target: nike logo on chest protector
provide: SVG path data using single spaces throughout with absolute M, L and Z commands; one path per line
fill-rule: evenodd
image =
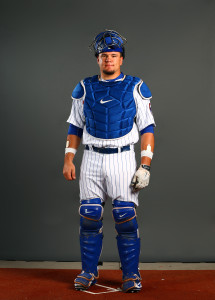
M 100 103 L 103 104 L 109 102 L 115 100 L 113 99 L 105 101 L 102 99 L 101 98 Z

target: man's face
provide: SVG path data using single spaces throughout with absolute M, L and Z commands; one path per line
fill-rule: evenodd
M 109 75 L 114 75 L 112 74 L 116 73 L 120 72 L 120 68 L 123 62 L 123 58 L 120 53 L 121 52 L 102 52 L 104 53 L 100 53 L 97 59 L 98 64 L 101 72 L 102 73 Z

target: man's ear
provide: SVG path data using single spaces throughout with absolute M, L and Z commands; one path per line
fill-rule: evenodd
M 123 57 L 121 57 L 120 67 L 123 63 Z

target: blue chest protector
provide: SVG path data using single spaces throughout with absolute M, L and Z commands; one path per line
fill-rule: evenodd
M 122 137 L 131 131 L 136 113 L 136 107 L 133 92 L 135 86 L 140 82 L 139 78 L 127 75 L 124 80 L 107 82 L 98 80 L 98 75 L 87 78 L 83 81 L 85 87 L 86 93 L 84 104 L 84 113 L 86 121 L 86 129 L 89 134 L 97 138 L 108 139 L 112 139 Z

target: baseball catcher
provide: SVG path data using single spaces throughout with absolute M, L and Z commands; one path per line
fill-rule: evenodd
M 137 77 L 125 75 L 121 72 L 121 67 L 125 58 L 125 49 L 126 39 L 116 31 L 106 30 L 97 35 L 90 46 L 94 52 L 100 72 L 94 76 L 85 78 L 78 83 L 72 93 L 72 109 L 68 119 L 69 127 L 66 145 L 63 171 L 64 177 L 68 180 L 76 180 L 75 167 L 73 160 L 81 140 L 85 148 L 81 165 L 79 182 L 80 190 L 80 244 L 82 264 L 82 271 L 75 280 L 75 290 L 86 290 L 96 283 L 99 275 L 97 267 L 102 248 L 103 232 L 102 221 L 104 206 L 108 196 L 112 199 L 113 211 L 113 217 L 117 234 L 117 243 L 122 269 L 122 292 L 137 292 L 141 290 L 141 277 L 139 271 L 140 240 L 139 236 L 136 209 L 138 205 L 138 195 L 140 190 L 148 186 L 150 177 L 150 167 L 154 149 L 154 131 L 155 123 L 151 108 L 150 101 L 152 97 L 149 88 L 143 80 Z M 141 135 L 141 164 L 137 170 L 134 148 L 134 144 L 138 142 Z

